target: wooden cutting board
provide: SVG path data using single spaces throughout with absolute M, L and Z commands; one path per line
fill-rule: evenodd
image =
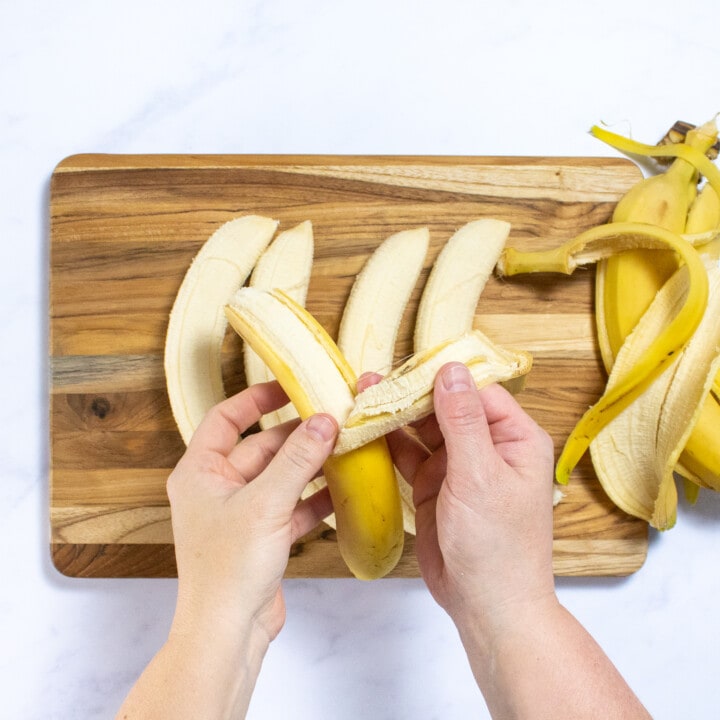
M 162 360 L 167 319 L 177 290 L 195 252 L 222 222 L 252 212 L 279 219 L 281 230 L 309 218 L 315 227 L 316 257 L 307 305 L 333 335 L 355 276 L 378 243 L 396 231 L 427 225 L 432 247 L 400 332 L 395 358 L 409 354 L 414 314 L 424 279 L 441 246 L 462 223 L 481 217 L 496 217 L 512 222 L 510 243 L 529 248 L 551 247 L 609 218 L 615 201 L 641 176 L 635 165 L 625 159 L 484 157 L 80 155 L 63 160 L 52 174 L 50 200 L 50 514 L 52 558 L 60 572 L 73 576 L 172 576 L 176 573 L 169 508 L 165 490 L 166 477 L 184 450 L 166 396 Z M 584 269 L 570 277 L 544 275 L 489 281 L 478 306 L 475 324 L 501 343 L 531 350 L 535 365 L 518 400 L 552 435 L 558 452 L 576 420 L 601 394 L 605 380 L 593 328 L 593 269 Z M 587 456 L 577 469 L 564 499 L 555 510 L 554 559 L 558 575 L 624 575 L 639 569 L 647 553 L 647 525 L 616 509 L 603 493 Z M 337 551 L 334 532 L 324 525 L 294 546 L 287 573 L 290 577 L 332 577 L 349 575 Z M 239 341 L 230 330 L 225 343 L 224 374 L 228 393 L 244 387 Z M 393 575 L 418 576 L 412 536 L 407 538 L 405 553 Z

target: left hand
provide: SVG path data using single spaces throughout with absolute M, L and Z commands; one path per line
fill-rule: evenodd
M 178 604 L 174 626 L 218 630 L 234 633 L 241 629 L 261 630 L 269 643 L 278 634 L 286 617 L 281 585 L 292 543 L 308 532 L 333 509 L 326 489 L 300 502 L 301 491 L 319 472 L 334 445 L 338 429 L 333 417 L 318 414 L 304 421 L 286 424 L 240 439 L 241 434 L 259 420 L 260 416 L 287 403 L 287 397 L 277 382 L 254 385 L 210 410 L 190 441 L 187 450 L 168 479 L 167 488 L 171 506 L 178 574 Z

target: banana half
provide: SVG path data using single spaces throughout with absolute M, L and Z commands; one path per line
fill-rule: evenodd
M 221 350 L 227 323 L 223 309 L 236 290 L 244 284 L 260 256 L 272 239 L 278 224 L 275 220 L 255 215 L 250 215 L 232 220 L 220 226 L 204 244 L 193 260 L 181 284 L 170 314 L 165 344 L 164 363 L 167 390 L 172 411 L 183 441 L 187 444 L 198 425 L 208 411 L 225 397 L 222 377 Z

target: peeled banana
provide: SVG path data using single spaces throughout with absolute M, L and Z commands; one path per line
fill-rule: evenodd
M 193 260 L 180 286 L 169 319 L 165 345 L 164 362 L 167 389 L 172 411 L 183 441 L 187 444 L 206 412 L 225 397 L 222 378 L 221 349 L 227 323 L 224 313 L 224 307 L 234 293 L 247 279 L 261 254 L 270 242 L 279 223 L 275 220 L 255 215 L 248 215 L 228 222 L 220 226 L 203 245 Z
M 395 233 L 381 243 L 358 274 L 344 308 L 338 332 L 338 347 L 358 376 L 366 372 L 388 373 L 392 368 L 396 338 L 404 312 L 422 269 L 429 243 L 429 232 L 426 227 Z
M 414 338 L 414 351 L 421 352 L 433 347 L 446 340 L 471 330 L 480 295 L 495 266 L 508 238 L 510 227 L 508 222 L 491 218 L 485 218 L 469 222 L 461 227 L 445 244 L 434 263 L 422 294 L 418 309 Z

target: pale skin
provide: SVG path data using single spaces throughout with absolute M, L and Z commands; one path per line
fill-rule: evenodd
M 561 606 L 555 594 L 552 567 L 552 442 L 508 393 L 496 385 L 476 391 L 464 366 L 452 363 L 441 370 L 434 389 L 435 415 L 417 426 L 413 435 L 400 430 L 387 437 L 396 463 L 414 489 L 417 531 L 416 550 L 421 573 L 434 599 L 447 611 L 457 628 L 473 672 L 493 718 L 646 718 L 650 717 L 605 654 L 573 616 Z M 244 718 L 266 649 L 282 628 L 285 617 L 281 583 L 292 543 L 311 529 L 332 510 L 326 490 L 299 502 L 303 490 L 332 450 L 338 428 L 333 418 L 323 415 L 237 440 L 263 414 L 288 401 L 276 383 L 255 386 L 215 407 L 204 420 L 168 481 L 179 578 L 177 607 L 168 639 L 133 687 L 116 718 L 206 718 Z

